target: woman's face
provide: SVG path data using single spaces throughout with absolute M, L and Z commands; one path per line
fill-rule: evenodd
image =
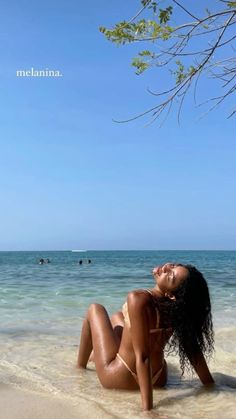
M 180 264 L 166 263 L 166 264 L 159 266 L 155 267 L 152 272 L 156 282 L 156 284 L 159 290 L 163 293 L 170 293 L 172 292 L 179 287 L 182 283 L 182 282 L 186 280 L 189 274 L 188 269 L 184 267 L 184 266 Z

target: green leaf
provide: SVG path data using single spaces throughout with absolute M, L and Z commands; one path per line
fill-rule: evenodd
M 146 69 L 150 67 L 150 66 L 151 65 L 146 62 L 142 60 L 138 57 L 134 57 L 136 58 L 133 58 L 132 62 L 132 66 L 133 66 L 137 69 L 136 74 L 139 75 L 145 71 Z
M 150 3 L 151 3 L 151 0 L 141 0 L 141 4 L 145 7 L 146 6 Z
M 193 76 L 196 72 L 197 69 L 193 66 L 192 65 L 188 68 L 188 72 L 190 76 Z
M 173 10 L 172 6 L 170 6 L 165 9 L 159 9 L 159 19 L 161 24 L 166 24 L 170 19 L 171 13 L 172 15 L 172 10 Z
M 228 1 L 227 4 L 227 6 L 231 8 L 235 8 L 236 6 L 236 2 L 234 1 Z
M 147 50 L 145 50 L 140 52 L 139 51 L 139 56 L 152 56 L 152 55 L 151 51 Z

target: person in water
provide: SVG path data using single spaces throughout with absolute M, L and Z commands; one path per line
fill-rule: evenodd
M 205 356 L 210 356 L 214 348 L 214 339 L 209 292 L 207 284 L 202 274 L 194 266 L 171 263 L 167 263 L 153 269 L 155 284 L 154 288 L 137 290 L 128 293 L 127 300 L 123 306 L 122 311 L 115 314 L 110 318 L 105 308 L 99 304 L 90 304 L 82 329 L 77 364 L 78 368 L 86 368 L 92 351 L 98 377 L 104 388 L 133 390 L 140 389 L 143 410 L 149 410 L 153 408 L 153 387 L 164 387 L 167 381 L 167 366 L 164 356 L 164 347 L 169 352 L 177 351 L 179 355 L 180 367 L 183 375 L 185 369 L 194 369 L 203 385 L 213 384 L 214 381 L 206 363 Z
M 45 259 L 41 258 L 39 261 L 39 264 L 47 264 L 52 262 L 48 259 L 49 258 Z

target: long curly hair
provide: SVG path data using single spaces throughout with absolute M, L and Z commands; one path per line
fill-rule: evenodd
M 175 295 L 176 300 L 171 300 L 168 298 L 161 298 L 158 303 L 158 307 L 161 313 L 171 321 L 171 325 L 173 329 L 173 333 L 167 345 L 166 350 L 167 354 L 174 353 L 178 353 L 182 375 L 184 374 L 185 369 L 192 370 L 191 362 L 197 359 L 197 354 L 201 351 L 208 360 L 214 350 L 214 336 L 211 309 L 211 305 L 208 287 L 207 283 L 201 272 L 191 265 L 185 265 L 177 264 L 180 266 L 184 266 L 189 272 L 187 279 L 172 293 Z

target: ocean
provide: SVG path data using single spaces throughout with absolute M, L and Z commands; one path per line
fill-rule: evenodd
M 86 371 L 77 370 L 75 366 L 82 321 L 87 308 L 92 301 L 104 304 L 110 314 L 120 309 L 129 291 L 138 288 L 149 288 L 153 286 L 151 271 L 154 266 L 167 262 L 191 263 L 201 270 L 208 282 L 211 297 L 216 346 L 214 357 L 210 362 L 210 368 L 216 381 L 216 387 L 207 391 L 196 376 L 187 376 L 181 379 L 177 356 L 168 357 L 169 379 L 165 389 L 154 390 L 154 414 L 169 418 L 236 418 L 236 251 L 89 251 L 80 253 L 68 251 L 51 251 L 25 252 L 0 252 L 0 314 L 1 322 L 0 361 L 1 383 L 8 384 L 24 390 L 53 395 L 68 401 L 79 409 L 79 418 L 140 418 L 145 417 L 140 408 L 140 392 L 129 392 L 103 389 L 98 380 L 92 363 Z M 42 258 L 49 258 L 51 263 L 41 265 L 37 262 Z M 87 410 L 80 406 L 89 406 Z

